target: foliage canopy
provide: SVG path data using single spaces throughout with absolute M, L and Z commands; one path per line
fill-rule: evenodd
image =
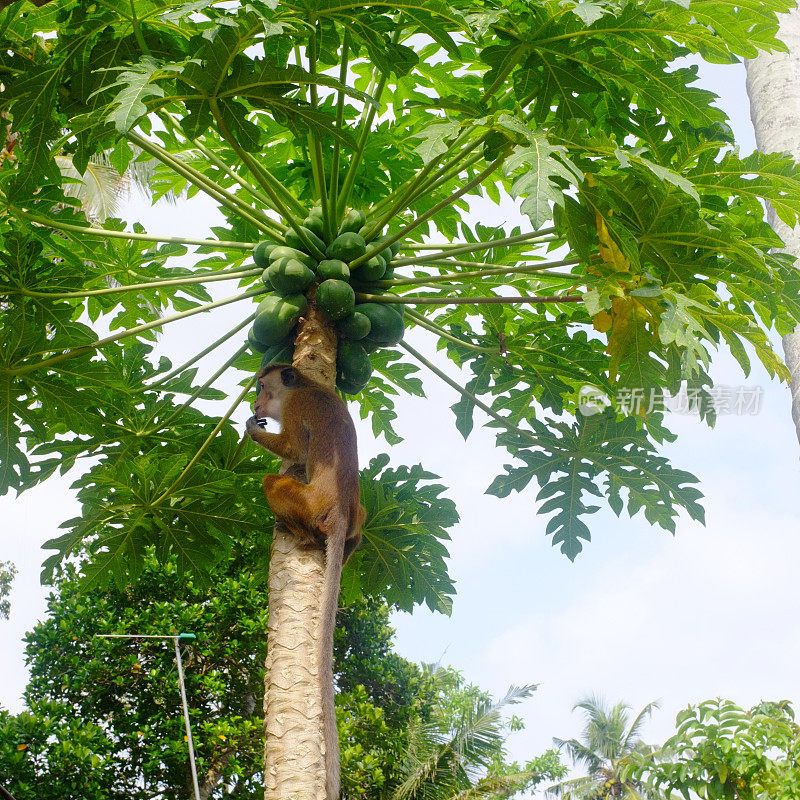
M 765 199 L 791 227 L 800 211 L 798 172 L 788 155 L 739 155 L 713 94 L 696 86 L 697 68 L 680 59 L 691 54 L 726 64 L 776 46 L 776 13 L 790 9 L 790 0 L 730 4 L 719 0 L 609 0 L 520 2 L 413 0 L 360 6 L 340 0 L 205 2 L 56 0 L 40 8 L 20 1 L 0 12 L 0 107 L 10 122 L 0 175 L 0 485 L 20 492 L 90 453 L 91 465 L 77 480 L 83 512 L 52 545 L 50 565 L 90 544 L 90 575 L 140 570 L 147 546 L 177 553 L 179 569 L 203 573 L 246 528 L 256 524 L 253 450 L 228 423 L 249 387 L 221 415 L 198 409 L 195 401 L 222 399 L 212 384 L 226 370 L 253 373 L 260 358 L 243 347 L 201 382 L 197 358 L 177 367 L 155 347 L 156 330 L 235 301 L 243 307 L 241 325 L 208 338 L 243 343 L 252 301 L 265 291 L 247 257 L 258 240 L 301 236 L 302 216 L 319 200 L 326 243 L 350 206 L 366 212 L 365 239 L 387 235 L 351 268 L 388 243 L 400 244 L 392 278 L 355 287 L 361 297 L 403 306 L 411 341 L 431 336 L 444 357 L 434 363 L 409 342 L 372 353 L 373 378 L 356 399 L 362 415 L 392 444 L 393 395 L 424 391 L 416 373 L 422 364 L 459 393 L 453 421 L 465 437 L 484 413 L 511 461 L 488 489 L 501 497 L 536 482 L 549 536 L 572 559 L 581 550 L 597 499 L 673 531 L 679 511 L 703 519 L 695 478 L 658 454 L 670 435 L 660 409 L 626 408 L 625 398 L 687 391 L 705 419 L 713 424 L 711 354 L 725 343 L 747 373 L 752 352 L 771 375 L 787 376 L 766 335 L 771 327 L 788 332 L 800 319 L 797 272 L 762 216 Z M 227 221 L 206 241 L 191 228 L 166 238 L 113 218 L 85 217 L 64 162 L 83 176 L 98 162 L 123 174 L 133 163 L 148 166 L 154 196 L 202 192 L 213 198 Z M 351 582 L 394 586 L 396 600 L 445 607 L 442 571 L 408 580 L 415 564 L 441 563 L 441 517 L 429 516 L 430 536 L 420 539 L 398 503 L 376 558 L 364 553 Z M 612 407 L 589 417 L 578 412 L 583 387 L 608 395 Z M 528 220 L 494 227 L 471 222 L 470 210 L 504 219 L 514 212 L 509 195 Z M 242 291 L 224 300 L 211 291 L 221 277 L 237 282 Z M 372 492 L 381 513 L 391 494 L 383 485 Z M 194 246 L 202 259 L 176 264 Z

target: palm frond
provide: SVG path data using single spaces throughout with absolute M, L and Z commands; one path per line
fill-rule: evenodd
M 127 196 L 129 188 L 129 180 L 110 165 L 96 159 L 90 160 L 84 173 L 79 173 L 70 156 L 56 155 L 55 159 L 61 173 L 73 181 L 66 185 L 65 193 L 79 200 L 87 216 L 100 222 L 111 216 L 115 216 L 122 200 Z
M 575 739 L 564 740 L 553 737 L 553 742 L 558 748 L 566 751 L 575 765 L 583 764 L 591 775 L 597 774 L 602 766 L 602 759 L 597 753 L 585 744 Z
M 653 711 L 660 708 L 660 703 L 657 701 L 652 701 L 645 706 L 631 723 L 622 745 L 623 752 L 629 752 L 634 749 L 638 739 L 641 728 L 647 718 L 651 715 Z
M 536 690 L 536 684 L 518 687 L 511 686 L 505 696 L 497 701 L 480 704 L 456 731 L 445 734 L 437 725 L 417 723 L 409 731 L 409 744 L 404 770 L 407 776 L 392 795 L 392 800 L 429 800 L 452 797 L 455 792 L 469 790 L 478 771 L 487 767 L 503 742 L 501 710 L 508 705 L 516 703 L 529 696 Z
M 563 798 L 563 800 L 593 800 L 598 797 L 598 789 L 596 781 L 588 775 L 583 777 L 574 778 L 562 781 L 547 788 L 544 792 L 550 796 Z
M 510 797 L 514 794 L 523 790 L 533 781 L 539 777 L 539 773 L 533 772 L 519 772 L 505 775 L 491 775 L 481 779 L 474 786 L 451 796 L 448 800 L 495 800 L 502 797 Z

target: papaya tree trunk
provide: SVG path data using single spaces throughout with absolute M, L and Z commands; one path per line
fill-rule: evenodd
M 265 743 L 265 800 L 326 800 L 325 740 L 323 722 L 323 681 L 332 682 L 332 675 L 320 675 L 321 602 L 324 572 L 324 553 L 320 550 L 300 549 L 297 538 L 279 524 L 275 526 L 269 569 L 269 617 L 264 706 Z M 312 300 L 308 314 L 301 322 L 295 345 L 293 365 L 306 375 L 327 386 L 333 387 L 335 382 L 336 336 L 333 331 L 315 308 Z M 294 474 L 290 468 L 285 471 L 299 480 L 305 480 L 305 474 Z
M 800 162 L 800 10 L 796 6 L 790 13 L 779 15 L 780 23 L 779 37 L 788 47 L 788 52 L 762 53 L 756 58 L 746 62 L 747 74 L 747 90 L 750 102 L 750 112 L 758 148 L 762 152 L 787 152 Z M 797 436 L 800 441 L 800 327 L 783 337 L 784 358 L 791 375 L 792 416 Z M 767 210 L 769 223 L 785 242 L 785 250 L 796 259 L 800 259 L 800 229 L 791 229 L 778 218 L 769 204 Z

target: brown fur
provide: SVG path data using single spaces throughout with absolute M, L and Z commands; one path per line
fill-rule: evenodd
M 356 438 L 355 429 L 345 404 L 333 391 L 311 381 L 290 365 L 269 365 L 258 374 L 259 391 L 254 404 L 255 415 L 247 421 L 247 432 L 254 441 L 289 463 L 287 470 L 295 474 L 305 472 L 306 483 L 285 474 L 265 476 L 263 483 L 265 495 L 276 519 L 297 536 L 303 548 L 324 547 L 326 555 L 323 586 L 321 648 L 319 657 L 326 752 L 327 800 L 337 800 L 339 792 L 339 751 L 333 701 L 332 648 L 342 566 L 360 542 L 365 510 L 360 503 Z M 266 416 L 281 421 L 281 433 L 267 433 L 257 423 Z

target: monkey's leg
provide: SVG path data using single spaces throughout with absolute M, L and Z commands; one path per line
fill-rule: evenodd
M 308 548 L 317 548 L 325 544 L 319 540 L 317 529 L 312 525 L 314 518 L 314 508 L 311 489 L 308 485 L 285 475 L 266 474 L 263 480 L 264 493 L 276 519 L 280 520 L 290 531 L 301 539 L 301 546 Z

